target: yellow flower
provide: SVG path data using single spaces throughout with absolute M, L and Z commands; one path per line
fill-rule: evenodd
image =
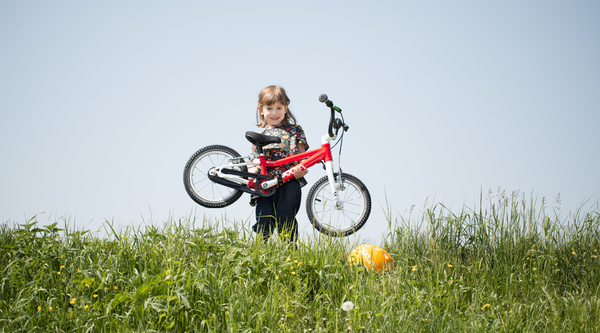
M 482 308 L 482 310 L 486 310 L 491 307 L 490 304 L 485 304 Z
M 41 306 L 38 306 L 37 309 L 37 311 L 41 311 Z
M 454 267 L 450 264 L 446 265 L 451 268 L 452 267 Z
M 86 282 L 85 287 L 89 287 L 89 283 L 88 285 Z
M 81 273 L 81 269 L 80 271 L 78 268 L 77 273 Z
M 298 260 L 294 260 L 294 263 L 298 263 Z
M 288 257 L 287 259 L 286 257 L 286 262 L 288 262 L 292 259 Z
M 84 305 L 84 309 L 88 309 L 88 305 Z
M 417 270 L 417 266 L 415 265 L 416 266 L 412 266 L 412 271 L 416 271 Z
M 594 255 L 593 258 L 597 258 L 597 255 Z
M 298 265 L 299 266 L 303 263 L 301 262 L 299 262 Z
M 573 251 L 572 254 L 573 255 L 577 254 Z
M 118 288 L 116 285 L 114 286 L 113 287 L 114 290 L 118 290 Z
M 279 277 L 277 276 L 275 278 L 277 281 Z
M 595 249 L 594 252 L 597 252 L 597 249 Z
M 99 296 L 97 294 L 93 294 L 93 298 L 97 298 Z
M 72 298 L 70 302 L 70 304 L 74 304 L 76 300 L 76 298 Z
M 535 247 L 535 243 L 534 245 L 533 243 L 532 248 Z
M 52 306 L 51 306 L 47 309 L 52 310 Z
M 60 268 L 61 269 L 65 268 L 65 266 L 61 265 Z
M 510 310 L 509 313 L 512 313 L 514 311 Z
M 62 273 L 59 271 L 58 270 L 57 275 L 60 275 Z

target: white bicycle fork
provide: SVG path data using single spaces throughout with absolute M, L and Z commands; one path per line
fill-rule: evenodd
M 343 204 L 340 200 L 338 194 L 338 185 L 335 178 L 334 174 L 334 170 L 333 161 L 326 161 L 325 164 L 326 172 L 328 176 L 330 186 L 333 196 L 335 204 L 335 209 L 339 210 L 343 209 Z M 328 135 L 324 135 L 322 138 L 322 143 L 327 144 L 334 140 L 335 140 L 335 136 L 331 137 Z M 341 173 L 339 176 L 341 180 Z

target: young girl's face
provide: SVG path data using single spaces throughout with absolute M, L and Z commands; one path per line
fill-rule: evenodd
M 264 118 L 267 123 L 268 128 L 279 127 L 285 118 L 287 110 L 287 106 L 284 105 L 280 102 L 276 102 L 270 105 L 266 105 L 262 107 L 261 114 Z

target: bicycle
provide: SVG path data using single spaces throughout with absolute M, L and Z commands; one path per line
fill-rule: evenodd
M 318 97 L 331 111 L 327 134 L 323 135 L 320 148 L 315 149 L 275 161 L 266 161 L 263 152 L 263 146 L 280 143 L 280 138 L 248 131 L 245 135 L 246 139 L 256 146 L 260 161 L 252 160 L 250 156 L 243 157 L 232 148 L 222 145 L 210 145 L 196 151 L 187 162 L 184 169 L 184 186 L 189 196 L 199 205 L 209 208 L 222 208 L 234 203 L 245 193 L 249 193 L 253 198 L 273 195 L 277 187 L 290 180 L 295 178 L 293 169 L 288 170 L 282 174 L 271 176 L 267 174 L 267 167 L 276 167 L 297 161 L 301 162 L 294 167 L 305 170 L 320 162 L 328 175 L 318 179 L 308 192 L 306 207 L 308 217 L 313 226 L 319 231 L 327 235 L 337 237 L 349 236 L 363 227 L 369 217 L 371 209 L 371 199 L 368 189 L 357 177 L 343 172 L 338 161 L 338 172 L 334 172 L 334 167 L 331 149 L 340 143 L 340 157 L 344 134 L 350 128 L 344 122 L 341 108 L 334 105 L 324 93 Z M 260 174 L 248 172 L 248 167 L 257 167 L 260 166 Z M 336 140 L 340 129 L 344 130 L 332 148 L 331 142 Z M 342 119 L 335 118 L 335 112 L 340 113 Z

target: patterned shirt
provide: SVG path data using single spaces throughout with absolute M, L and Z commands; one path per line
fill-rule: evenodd
M 281 138 L 281 143 L 277 144 L 269 144 L 263 147 L 263 151 L 266 160 L 273 161 L 279 160 L 299 153 L 298 144 L 303 143 L 307 152 L 309 148 L 304 131 L 300 125 L 283 125 L 267 129 L 262 132 L 263 135 L 276 136 Z M 281 167 L 274 167 L 267 170 L 268 175 L 276 176 L 279 171 L 282 174 L 301 162 L 296 161 L 295 162 L 289 163 Z M 258 153 L 255 145 L 252 148 L 252 158 L 258 158 Z M 307 183 L 303 176 L 299 181 L 302 187 L 307 184 Z

